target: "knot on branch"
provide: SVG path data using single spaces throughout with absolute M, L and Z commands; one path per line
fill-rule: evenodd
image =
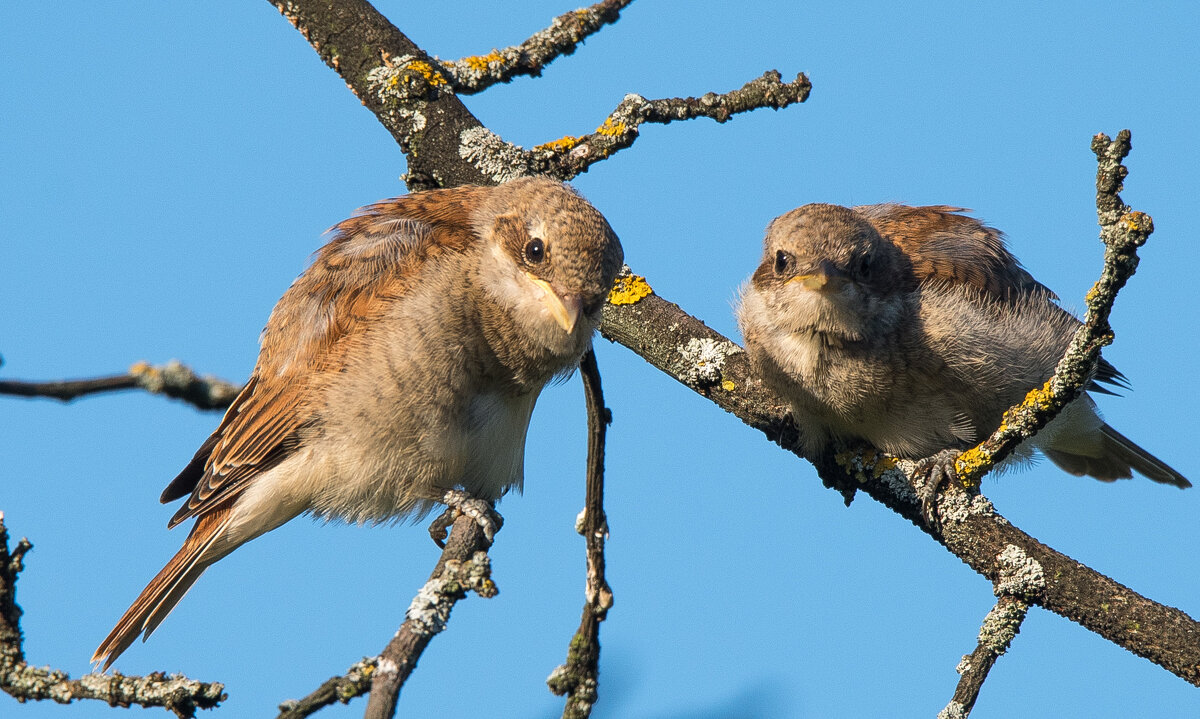
M 393 109 L 407 101 L 414 100 L 431 99 L 443 92 L 453 93 L 453 89 L 443 74 L 429 62 L 411 55 L 404 55 L 398 58 L 392 58 L 385 53 L 382 55 L 383 64 L 372 69 L 367 73 L 367 84 L 385 106 Z
M 465 597 L 468 591 L 473 591 L 481 597 L 490 598 L 498 594 L 498 588 L 491 578 L 490 558 L 484 551 L 477 551 L 470 560 L 447 560 L 440 575 L 428 581 L 415 596 L 406 613 L 406 621 L 411 623 L 412 634 L 419 636 L 432 636 L 444 630 L 455 602 Z
M 684 363 L 680 373 L 686 383 L 697 388 L 709 387 L 720 382 L 722 378 L 722 370 L 728 357 L 732 355 L 745 352 L 744 350 L 733 342 L 716 340 L 711 338 L 690 338 L 686 345 L 676 348 Z
M 137 386 L 150 392 L 186 401 L 202 409 L 217 409 L 227 407 L 236 397 L 241 388 L 211 376 L 199 377 L 190 368 L 173 359 L 161 366 L 154 366 L 144 361 L 139 361 L 130 367 L 129 373 L 134 379 Z

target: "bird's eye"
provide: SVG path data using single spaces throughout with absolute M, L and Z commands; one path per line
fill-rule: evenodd
M 857 269 L 857 274 L 861 277 L 866 277 L 870 275 L 872 267 L 872 257 L 870 253 L 862 255 L 859 259 Z
M 539 264 L 545 259 L 545 247 L 542 239 L 538 238 L 532 238 L 525 246 L 524 251 L 524 255 L 527 261 L 532 264 Z
M 783 275 L 788 268 L 791 262 L 791 256 L 787 253 L 779 249 L 776 254 L 774 264 L 774 270 L 776 275 Z

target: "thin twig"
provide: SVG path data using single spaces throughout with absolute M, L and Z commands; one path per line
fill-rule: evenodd
M 977 486 L 980 478 L 992 467 L 1006 457 L 1022 442 L 1031 437 L 1057 415 L 1061 409 L 1079 396 L 1094 370 L 1102 348 L 1113 342 L 1113 332 L 1108 320 L 1117 293 L 1134 273 L 1138 264 L 1136 249 L 1144 244 L 1154 228 L 1150 215 L 1131 210 L 1117 194 L 1128 171 L 1121 162 L 1131 150 L 1129 130 L 1122 130 L 1115 141 L 1102 133 L 1093 137 L 1092 148 L 1098 159 L 1097 186 L 1097 210 L 1105 251 L 1102 275 L 1085 297 L 1087 308 L 1083 325 L 1079 328 L 1054 374 L 1042 387 L 1032 390 L 1021 404 L 1007 411 L 999 429 L 976 447 L 962 453 L 956 461 L 956 472 L 964 485 Z
M 1030 605 L 1022 598 L 1013 595 L 1005 594 L 1000 596 L 983 621 L 978 636 L 978 645 L 972 653 L 963 657 L 956 669 L 961 676 L 951 701 L 938 715 L 938 719 L 966 719 L 972 710 L 984 682 L 998 657 L 1005 653 L 1018 632 Z
M 0 380 L 0 395 L 50 398 L 68 402 L 80 397 L 106 392 L 133 389 L 141 389 L 184 401 L 204 410 L 224 409 L 230 405 L 242 388 L 213 376 L 198 376 L 189 368 L 174 359 L 161 366 L 154 366 L 144 362 L 135 363 L 126 374 L 87 379 L 39 382 Z
M 337 703 L 347 704 L 351 700 L 370 691 L 371 677 L 377 664 L 377 658 L 364 658 L 350 667 L 346 674 L 326 680 L 322 685 L 301 700 L 288 700 L 279 705 L 280 712 L 277 719 L 303 719 L 325 707 Z
M 587 406 L 588 448 L 585 509 L 577 520 L 577 529 L 586 540 L 587 574 L 584 605 L 580 626 L 570 642 L 566 664 L 557 667 L 547 680 L 553 694 L 568 696 L 563 713 L 563 719 L 587 719 L 598 697 L 599 627 L 613 604 L 613 594 L 605 577 L 604 545 L 608 534 L 608 525 L 603 505 L 605 440 L 607 427 L 611 422 L 611 413 L 604 403 L 600 374 L 594 353 L 590 348 L 580 364 Z
M 779 72 L 771 70 L 740 88 L 723 94 L 708 93 L 698 98 L 693 97 L 650 100 L 636 94 L 628 94 L 594 132 L 581 136 L 568 136 L 534 147 L 528 160 L 530 171 L 566 180 L 586 171 L 591 166 L 632 145 L 638 136 L 640 126 L 645 123 L 666 124 L 676 121 L 707 117 L 723 123 L 736 114 L 763 108 L 779 109 L 807 100 L 812 86 L 806 75 L 800 72 L 792 82 L 784 83 Z
M 80 699 L 96 699 L 114 706 L 164 707 L 182 718 L 195 716 L 196 710 L 213 708 L 226 699 L 223 684 L 198 682 L 179 674 L 165 675 L 159 671 L 143 677 L 92 673 L 71 680 L 67 673 L 47 667 L 37 668 L 28 665 L 23 654 L 23 641 L 19 621 L 22 611 L 15 601 L 16 580 L 23 567 L 23 557 L 33 546 L 22 538 L 10 552 L 3 513 L 0 511 L 0 688 L 20 702 L 46 700 L 67 704 Z
M 462 96 L 480 92 L 498 83 L 508 82 L 518 76 L 539 76 L 545 67 L 560 56 L 572 54 L 585 39 L 606 25 L 618 21 L 620 13 L 632 0 L 604 0 L 588 7 L 572 11 L 556 17 L 548 28 L 536 33 L 520 44 L 454 61 L 439 61 L 454 91 Z
M 416 595 L 407 611 L 405 620 L 390 642 L 377 659 L 371 678 L 370 696 L 364 718 L 369 719 L 392 719 L 399 691 L 415 667 L 422 653 L 433 637 L 444 629 L 454 605 L 471 590 L 484 597 L 494 597 L 499 591 L 490 577 L 490 562 L 486 552 L 491 542 L 476 519 L 461 513 L 455 520 L 444 550 L 429 580 Z

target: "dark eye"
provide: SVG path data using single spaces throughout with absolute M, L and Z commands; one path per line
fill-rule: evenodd
M 861 277 L 867 277 L 870 275 L 872 267 L 872 257 L 869 253 L 861 256 L 858 261 L 856 270 L 856 274 Z
M 545 247 L 542 239 L 538 238 L 532 238 L 526 245 L 524 249 L 524 254 L 527 261 L 532 264 L 539 264 L 545 259 Z
M 787 253 L 781 250 L 776 253 L 774 264 L 774 270 L 776 275 L 783 275 L 788 268 L 791 262 L 791 256 Z

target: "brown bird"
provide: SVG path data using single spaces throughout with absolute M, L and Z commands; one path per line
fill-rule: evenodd
M 419 516 L 456 489 L 489 502 L 522 483 L 526 431 L 537 396 L 549 378 L 571 372 L 588 346 L 623 256 L 620 242 L 602 215 L 566 184 L 528 177 L 496 187 L 469 187 L 421 192 L 375 204 L 332 229 L 333 238 L 277 303 L 263 332 L 261 353 L 250 379 L 217 428 L 160 497 L 163 502 L 188 497 L 167 526 L 198 519 L 180 550 L 139 595 L 92 657 L 107 669 L 140 633 L 149 636 L 207 567 L 243 544 L 305 512 L 324 519 L 377 523 Z
M 886 204 L 851 208 L 811 203 L 776 218 L 767 228 L 763 261 L 743 290 L 737 316 L 751 360 L 764 381 L 789 402 L 805 450 L 815 456 L 835 440 L 861 439 L 894 456 L 916 459 L 970 447 L 997 429 L 1004 412 L 1050 377 L 1081 322 L 1057 305 L 1055 295 L 1032 277 L 1006 249 L 1000 232 L 947 206 L 914 207 Z M 1017 453 L 1027 459 L 1036 448 L 1067 473 L 1108 481 L 1131 477 L 1133 469 L 1157 482 L 1188 488 L 1189 480 L 1103 422 L 1088 394 L 1082 394 Z M 1096 382 L 1125 386 L 1125 377 L 1101 359 L 1088 390 L 1112 394 Z

